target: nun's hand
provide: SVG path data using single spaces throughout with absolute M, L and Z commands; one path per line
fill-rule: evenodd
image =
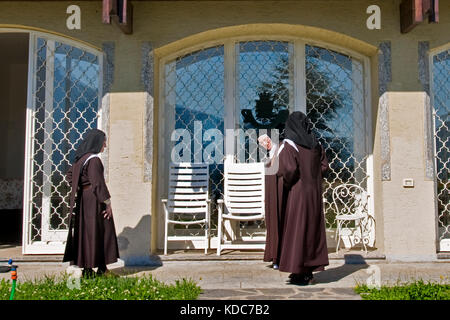
M 264 148 L 270 151 L 272 147 L 272 142 L 270 138 L 267 134 L 262 134 L 258 139 L 258 143 Z
M 111 204 L 108 204 L 106 207 L 106 211 L 105 209 L 102 213 L 104 216 L 104 218 L 109 220 L 112 216 L 113 212 L 112 214 L 112 209 Z

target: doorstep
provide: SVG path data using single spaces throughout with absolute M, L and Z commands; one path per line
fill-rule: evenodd
M 263 260 L 264 252 L 260 251 L 242 250 L 223 250 L 220 256 L 216 255 L 216 250 L 211 250 L 206 254 L 201 250 L 177 250 L 169 251 L 168 255 L 164 255 L 162 250 L 157 252 L 152 256 L 161 262 L 176 261 L 240 261 Z M 0 245 L 0 263 L 5 263 L 11 258 L 14 262 L 27 263 L 36 263 L 40 262 L 51 263 L 62 263 L 63 255 L 22 255 L 21 246 L 10 247 L 6 248 Z M 364 264 L 368 260 L 373 261 L 386 259 L 385 255 L 376 250 L 369 251 L 366 255 L 364 251 L 356 250 L 341 250 L 337 253 L 333 250 L 329 250 L 329 260 L 342 260 L 349 264 Z
M 52 263 L 57 262 L 61 263 L 64 256 L 59 254 L 53 255 L 22 255 L 22 246 L 18 245 L 10 245 L 0 244 L 0 263 L 7 263 L 9 259 L 13 259 L 14 263 L 20 262 L 18 263 L 33 263 L 50 262 Z
M 164 255 L 162 250 L 156 253 L 156 255 L 160 261 L 164 262 L 165 261 L 218 261 L 222 260 L 226 261 L 243 260 L 263 260 L 264 252 L 260 251 L 240 250 L 223 250 L 220 256 L 216 255 L 216 250 L 211 250 L 205 255 L 203 250 L 177 250 L 169 251 L 167 255 Z M 349 264 L 364 264 L 366 260 L 385 260 L 386 256 L 378 251 L 379 250 L 370 251 L 366 254 L 364 251 L 356 250 L 340 250 L 337 254 L 334 249 L 330 249 L 328 256 L 330 260 L 343 260 Z

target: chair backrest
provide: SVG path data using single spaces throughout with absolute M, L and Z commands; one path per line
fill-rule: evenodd
M 368 198 L 367 193 L 364 189 L 357 185 L 351 184 L 343 184 L 334 188 L 332 195 L 334 204 L 336 209 L 337 215 L 367 215 L 368 211 Z
M 207 202 L 209 195 L 208 187 L 209 185 L 209 169 L 208 164 L 202 163 L 170 163 L 169 178 L 168 201 L 167 206 L 169 213 L 191 214 L 194 215 L 198 213 L 206 213 L 207 209 Z
M 259 215 L 263 218 L 265 214 L 265 205 L 264 201 L 265 197 L 265 188 L 264 163 L 233 163 L 229 161 L 226 161 L 224 171 L 224 200 L 228 213 L 235 215 Z

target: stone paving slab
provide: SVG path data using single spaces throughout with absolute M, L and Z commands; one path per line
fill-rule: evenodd
M 316 300 L 320 299 L 347 300 L 363 300 L 359 295 L 355 293 L 353 289 L 347 287 L 345 291 L 333 291 L 333 289 L 322 288 L 315 290 L 295 288 L 290 288 L 288 289 L 254 289 L 245 291 L 239 290 L 231 290 L 209 289 L 204 290 L 198 299 L 201 300 Z
M 377 278 L 380 284 L 388 285 L 419 280 L 450 283 L 450 262 L 428 263 L 388 263 L 384 262 L 365 264 L 346 264 L 341 261 L 331 261 L 324 271 L 314 273 L 316 284 L 305 287 L 288 284 L 288 273 L 282 272 L 269 268 L 267 263 L 260 261 L 252 260 L 234 261 L 166 261 L 160 266 L 137 267 L 109 266 L 113 272 L 121 276 L 137 276 L 152 275 L 155 279 L 168 283 L 173 283 L 181 278 L 192 279 L 204 290 L 198 299 L 255 299 L 262 299 L 266 300 L 275 299 L 334 299 L 359 300 L 360 296 L 353 292 L 353 288 L 359 283 L 364 284 L 371 278 Z M 63 275 L 68 268 L 68 263 L 17 263 L 18 269 L 19 281 L 41 278 L 45 275 Z M 9 279 L 10 274 L 0 274 L 0 279 Z

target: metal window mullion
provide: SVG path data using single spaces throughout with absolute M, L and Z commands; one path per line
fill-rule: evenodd
M 436 118 L 437 114 L 435 106 L 434 91 L 434 60 L 433 62 L 434 57 L 437 53 L 435 54 L 430 54 L 429 58 L 430 82 L 430 97 L 432 122 L 433 142 L 434 167 L 434 174 L 436 178 L 437 181 L 438 178 L 438 167 L 437 160 L 438 158 L 436 146 Z M 436 199 L 437 197 L 437 187 L 435 191 L 436 193 Z
M 224 113 L 225 149 L 226 161 L 233 161 L 236 149 L 237 151 L 236 144 L 235 129 L 239 127 L 239 115 L 238 111 L 239 105 L 239 96 L 237 93 L 239 86 L 239 43 L 233 40 L 229 40 L 224 43 L 224 85 L 225 107 Z M 233 240 L 238 233 L 238 224 L 227 220 L 223 226 Z
M 68 130 L 70 127 L 70 122 L 71 124 L 73 110 L 71 109 L 70 102 L 70 94 L 72 85 L 71 80 L 72 59 L 69 54 L 65 56 L 66 63 L 65 88 L 65 101 L 64 118 L 62 119 L 63 125 L 63 130 L 64 136 L 63 141 L 63 145 L 67 145 L 67 150 L 63 150 L 64 154 L 68 154 L 70 147 L 69 145 L 71 140 Z
M 234 130 L 236 127 L 236 117 L 236 108 L 238 107 L 236 91 L 239 79 L 235 76 L 238 74 L 238 66 L 236 62 L 236 58 L 238 50 L 234 41 L 230 40 L 224 43 L 224 130 L 226 139 L 225 140 L 225 151 L 226 159 L 231 159 L 235 153 L 235 143 Z M 227 130 L 231 130 L 232 130 L 227 135 Z M 232 136 L 230 136 L 231 132 L 233 132 Z
M 165 114 L 164 125 L 167 135 L 166 137 L 170 140 L 169 145 L 175 143 L 171 141 L 171 134 L 175 131 L 176 117 L 176 101 L 177 95 L 176 91 L 177 81 L 176 60 L 174 60 L 165 64 L 164 75 L 165 79 L 164 84 L 165 84 L 164 93 L 164 106 Z M 169 224 L 168 229 L 169 234 L 174 234 L 174 224 Z M 167 159 L 171 159 L 172 162 L 172 156 L 171 154 L 172 148 L 167 148 Z M 168 176 L 169 170 L 167 164 L 168 161 L 164 161 L 165 167 L 164 173 L 166 172 L 165 176 Z M 163 190 L 168 190 L 168 182 L 169 181 L 165 180 Z M 162 222 L 165 220 L 161 218 Z M 184 140 L 183 143 L 187 143 Z M 191 144 L 191 141 L 187 142 Z
M 364 86 L 363 88 L 365 117 L 366 124 L 365 129 L 366 144 L 365 148 L 367 157 L 366 162 L 367 190 L 367 194 L 369 195 L 368 204 L 369 208 L 369 212 L 375 219 L 375 212 L 374 189 L 374 176 L 373 169 L 374 171 L 373 160 L 373 150 L 372 143 L 373 139 L 372 116 L 372 107 L 371 88 L 370 84 L 371 74 L 371 67 L 369 58 L 363 58 L 363 64 Z M 375 232 L 375 242 L 376 240 L 376 230 Z
M 364 107 L 365 113 L 365 117 L 366 125 L 365 123 L 366 137 L 366 153 L 370 156 L 373 152 L 372 144 L 373 138 L 372 121 L 373 117 L 372 110 L 372 102 L 370 81 L 371 77 L 371 67 L 369 58 L 364 58 L 363 63 L 364 87 L 363 86 L 364 94 L 364 101 L 365 105 Z M 372 175 L 372 172 L 367 171 L 369 175 Z
M 32 235 L 31 229 L 32 217 L 33 182 L 32 175 L 33 169 L 34 142 L 33 144 L 34 132 L 35 93 L 36 73 L 35 69 L 37 56 L 36 53 L 36 36 L 30 32 L 29 41 L 28 66 L 27 104 L 26 115 L 25 163 L 24 166 L 24 184 L 23 207 L 24 211 L 23 216 L 23 226 L 22 253 L 27 254 L 32 241 L 31 237 Z
M 168 177 L 168 167 L 166 159 L 166 155 L 167 151 L 165 145 L 167 143 L 165 123 L 165 104 L 166 96 L 165 98 L 166 78 L 165 71 L 166 61 L 162 59 L 159 62 L 159 88 L 158 92 L 159 94 L 157 115 L 158 119 L 157 125 L 158 133 L 157 143 L 158 151 L 158 157 L 156 165 L 159 173 L 159 177 Z M 160 247 L 160 243 L 164 245 L 164 232 L 160 232 L 160 230 L 164 230 L 164 221 L 165 221 L 163 204 L 161 203 L 160 199 L 167 198 L 167 180 L 163 178 L 159 178 L 157 181 L 157 203 L 154 205 L 158 208 L 152 220 L 152 232 L 151 251 L 154 252 Z
M 46 51 L 46 69 L 45 92 L 44 135 L 45 142 L 44 142 L 43 175 L 43 188 L 42 211 L 42 241 L 49 241 L 50 222 L 51 210 L 51 189 L 52 185 L 51 181 L 52 165 L 52 153 L 53 143 L 52 139 L 53 123 L 54 84 L 54 71 L 55 63 L 54 65 L 55 53 L 55 40 L 47 40 Z
M 101 130 L 105 130 L 106 125 L 103 124 L 104 119 L 107 118 L 103 115 L 107 112 L 103 108 L 102 99 L 104 94 L 103 89 L 103 69 L 104 53 L 102 53 L 98 55 L 97 56 L 99 68 L 98 73 L 98 99 L 97 116 L 98 114 L 97 121 L 97 128 Z M 109 132 L 106 132 L 107 136 L 109 136 Z
M 356 165 L 361 163 L 364 158 L 366 149 L 365 145 L 366 143 L 365 136 L 366 132 L 365 127 L 364 88 L 362 88 L 363 92 L 358 89 L 358 85 L 364 86 L 363 75 L 363 71 L 358 69 L 358 65 L 361 65 L 361 69 L 364 66 L 358 61 L 352 58 L 352 105 L 353 127 L 353 151 L 355 159 L 355 169 L 354 176 L 356 184 L 360 185 L 364 178 L 356 175 L 357 171 Z
M 294 83 L 294 111 L 300 111 L 306 114 L 307 113 L 306 106 L 307 106 L 306 99 L 306 63 L 305 46 L 305 42 L 298 40 L 294 42 L 294 75 L 293 79 Z

